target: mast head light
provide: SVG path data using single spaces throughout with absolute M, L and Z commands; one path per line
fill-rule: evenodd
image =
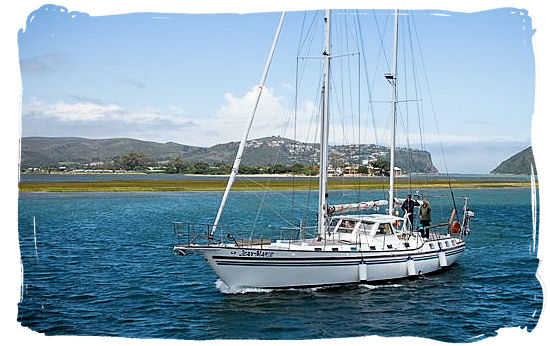
M 384 76 L 386 79 L 390 80 L 394 80 L 395 78 L 394 74 L 390 72 L 389 73 L 385 73 Z

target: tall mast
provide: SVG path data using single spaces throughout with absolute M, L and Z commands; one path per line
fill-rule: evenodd
M 395 154 L 396 132 L 396 124 L 397 102 L 397 53 L 398 46 L 397 42 L 398 38 L 398 9 L 395 10 L 394 27 L 394 40 L 393 71 L 391 75 L 386 75 L 386 76 L 392 85 L 393 90 L 392 95 L 392 114 L 391 125 L 392 129 L 391 134 L 390 163 L 390 176 L 389 189 L 388 212 L 392 216 L 394 208 L 393 202 L 394 198 L 394 180 Z
M 271 62 L 275 49 L 280 33 L 286 12 L 282 12 L 279 22 L 264 69 L 260 83 L 258 86 L 258 93 L 253 110 L 248 120 L 248 124 L 242 136 L 234 162 L 229 179 L 220 204 L 210 235 L 214 235 L 219 223 L 227 198 L 230 190 L 238 172 L 245 146 L 257 109 L 259 102 L 267 76 Z
M 331 59 L 330 42 L 330 29 L 331 15 L 330 10 L 326 9 L 324 19 L 324 48 L 323 55 L 324 59 L 323 70 L 322 97 L 322 106 L 320 140 L 320 154 L 319 177 L 319 195 L 318 218 L 318 235 L 324 234 L 327 224 L 327 172 L 329 152 L 328 144 L 329 124 L 329 101 L 330 79 L 330 63 Z

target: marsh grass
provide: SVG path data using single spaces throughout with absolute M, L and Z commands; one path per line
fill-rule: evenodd
M 19 182 L 19 192 L 107 192 L 186 191 L 224 191 L 226 184 L 226 179 L 196 179 L 191 180 L 120 180 L 85 182 Z M 236 181 L 233 186 L 233 190 L 261 190 L 265 189 L 278 190 L 301 190 L 318 189 L 318 178 L 291 180 L 293 179 L 253 179 L 247 178 Z M 531 182 L 525 181 L 505 181 L 451 180 L 452 188 L 496 188 L 529 187 Z M 375 180 L 339 179 L 329 180 L 329 189 L 347 189 L 351 190 L 362 189 L 388 189 L 387 181 Z M 448 180 L 442 179 L 427 180 L 397 181 L 396 188 L 420 187 L 425 188 L 445 188 L 449 186 Z

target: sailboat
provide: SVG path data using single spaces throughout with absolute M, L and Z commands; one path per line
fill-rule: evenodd
M 183 255 L 194 253 L 202 255 L 217 275 L 230 289 L 263 288 L 292 288 L 377 282 L 407 278 L 440 271 L 454 264 L 466 249 L 465 237 L 469 232 L 470 219 L 474 216 L 465 199 L 461 221 L 454 221 L 456 205 L 448 224 L 441 224 L 421 229 L 414 229 L 407 214 L 400 216 L 394 211 L 404 201 L 396 196 L 394 186 L 395 172 L 397 93 L 397 42 L 399 11 L 395 10 L 393 72 L 384 74 L 392 87 L 392 105 L 390 162 L 388 199 L 345 204 L 329 204 L 327 189 L 329 157 L 329 115 L 331 64 L 331 10 L 324 10 L 324 45 L 321 56 L 323 60 L 321 98 L 319 184 L 316 233 L 313 237 L 302 237 L 298 239 L 236 239 L 230 235 L 215 237 L 220 230 L 219 222 L 230 190 L 238 173 L 241 160 L 285 15 L 282 13 L 259 87 L 258 97 L 240 143 L 229 179 L 213 224 L 205 234 L 192 232 L 195 228 L 179 223 L 174 223 L 174 230 L 180 239 L 173 249 L 176 254 Z M 376 212 L 383 207 L 387 209 L 386 213 Z M 444 232 L 436 232 L 439 227 Z

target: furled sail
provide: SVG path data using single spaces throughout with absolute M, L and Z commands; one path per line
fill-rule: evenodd
M 341 213 L 353 211 L 368 210 L 372 209 L 376 210 L 380 207 L 388 204 L 388 200 L 378 200 L 376 201 L 368 201 L 356 203 L 331 205 L 328 208 L 328 213 L 332 215 L 332 214 L 337 213 Z

